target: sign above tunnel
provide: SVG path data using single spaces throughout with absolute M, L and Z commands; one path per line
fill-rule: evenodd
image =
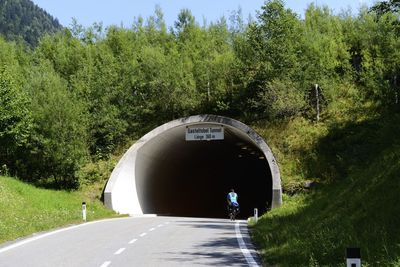
M 224 130 L 223 126 L 214 126 L 216 125 L 210 126 L 203 125 L 201 126 L 198 125 L 194 126 L 187 126 L 186 129 L 186 141 L 198 141 L 223 140 L 224 138 Z

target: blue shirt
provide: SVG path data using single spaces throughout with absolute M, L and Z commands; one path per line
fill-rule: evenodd
M 231 203 L 238 203 L 237 200 L 238 197 L 236 193 L 235 192 L 232 192 L 228 193 L 228 201 L 229 199 Z

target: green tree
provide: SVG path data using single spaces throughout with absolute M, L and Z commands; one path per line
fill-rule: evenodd
M 233 99 L 232 100 L 233 95 L 237 93 L 234 86 L 234 76 L 233 72 L 236 62 L 236 57 L 232 45 L 232 36 L 228 29 L 228 26 L 225 19 L 221 18 L 218 22 L 210 24 L 207 29 L 204 29 L 204 38 L 203 45 L 199 48 L 200 56 L 197 60 L 195 71 L 197 72 L 197 77 L 201 78 L 198 83 L 201 87 L 199 88 L 202 95 L 203 109 L 210 110 L 214 113 L 227 113 L 231 107 Z
M 87 53 L 85 63 L 80 70 L 76 74 L 71 81 L 73 89 L 85 103 L 85 108 L 89 117 L 88 125 L 89 133 L 89 147 L 92 155 L 96 155 L 100 157 L 106 157 L 122 142 L 126 132 L 127 124 L 122 117 L 124 109 L 119 109 L 124 105 L 129 105 L 126 101 L 123 91 L 121 81 L 124 77 L 119 74 L 120 66 L 107 45 L 103 42 L 89 47 Z
M 262 63 L 261 69 L 260 70 L 264 78 L 268 79 L 282 77 L 290 77 L 298 71 L 298 55 L 300 54 L 299 45 L 299 41 L 301 40 L 302 30 L 300 22 L 296 14 L 289 9 L 285 9 L 283 1 L 279 0 L 272 0 L 265 3 L 258 17 L 258 22 L 255 29 L 255 36 L 250 38 L 250 42 L 256 42 L 255 46 L 257 53 L 257 55 Z
M 29 101 L 27 96 L 21 88 L 21 85 L 15 79 L 8 69 L 8 66 L 2 66 L 0 69 L 0 167 L 4 167 L 11 170 L 13 175 L 18 173 L 18 167 L 21 167 L 21 158 L 28 144 L 32 129 L 32 117 L 31 112 L 28 108 Z
M 265 116 L 266 104 L 264 97 L 260 102 L 260 96 L 265 96 L 270 94 L 266 91 L 272 88 L 268 83 L 275 80 L 291 80 L 300 72 L 301 68 L 300 59 L 301 52 L 302 29 L 300 21 L 295 13 L 285 8 L 282 0 L 273 0 L 271 1 L 266 1 L 261 11 L 258 16 L 258 20 L 250 25 L 247 31 L 246 38 L 246 43 L 240 48 L 238 56 L 243 63 L 241 64 L 246 77 L 244 81 L 246 89 L 244 93 L 245 101 L 244 106 L 246 111 L 254 116 Z M 304 91 L 296 86 L 297 90 Z
M 43 38 L 35 51 L 35 57 L 39 60 L 45 59 L 52 63 L 54 70 L 64 79 L 70 83 L 72 77 L 84 66 L 85 59 L 87 54 L 84 44 L 78 39 L 73 36 L 70 30 L 66 29 L 54 35 L 48 35 Z
M 26 84 L 26 89 L 29 93 L 31 100 L 31 107 L 34 125 L 30 145 L 29 168 L 26 174 L 29 180 L 49 186 L 60 188 L 77 188 L 79 184 L 77 176 L 77 172 L 80 167 L 85 161 L 87 154 L 87 118 L 83 104 L 73 93 L 68 90 L 67 83 L 54 72 L 51 65 L 48 61 L 41 61 L 38 65 L 33 67 L 29 72 L 29 83 Z
M 357 83 L 363 88 L 363 92 L 364 98 L 378 102 L 386 106 L 398 102 L 399 84 L 398 79 L 400 72 L 399 61 L 400 53 L 399 55 L 400 40 L 398 36 L 399 30 L 397 20 L 397 15 L 390 12 L 379 16 L 375 13 L 364 10 L 358 18 L 352 20 L 348 19 L 346 22 L 346 33 L 351 53 L 353 66 Z
M 399 12 L 400 10 L 400 1 L 396 0 L 390 0 L 388 1 L 380 1 L 375 4 L 371 9 L 371 11 L 375 12 L 380 16 L 387 13 L 392 13 Z
M 344 77 L 350 69 L 349 60 L 350 62 L 350 56 L 347 51 L 348 47 L 345 41 L 342 26 L 339 17 L 333 16 L 327 6 L 320 8 L 311 4 L 306 11 L 304 23 L 305 30 L 303 34 L 302 43 L 301 65 L 303 70 L 299 76 L 299 80 L 301 80 L 305 86 L 321 83 L 324 79 L 333 80 L 340 77 Z
M 315 113 L 319 113 L 322 104 L 316 108 L 316 103 L 323 104 L 324 108 L 328 104 L 336 101 L 341 92 L 340 88 L 346 87 L 346 82 L 352 79 L 352 71 L 350 61 L 350 55 L 348 45 L 346 42 L 341 17 L 333 15 L 327 6 L 321 7 L 317 7 L 312 4 L 307 9 L 305 13 L 305 19 L 303 23 L 304 30 L 301 42 L 301 54 L 299 58 L 302 71 L 297 74 L 295 78 L 305 93 L 309 105 L 307 110 L 310 117 L 315 117 Z M 315 87 L 322 89 L 317 91 Z
M 185 36 L 188 32 L 189 31 L 190 33 L 190 29 L 196 26 L 196 22 L 195 18 L 192 14 L 192 12 L 188 9 L 182 9 L 178 15 L 177 22 L 176 20 L 174 24 L 177 36 L 181 36 L 182 38 L 186 38 Z

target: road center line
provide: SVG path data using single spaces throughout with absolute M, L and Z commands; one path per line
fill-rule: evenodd
M 149 231 L 154 231 L 155 229 L 156 228 L 153 228 L 149 229 Z
M 158 228 L 163 226 L 164 225 L 160 224 L 157 226 Z
M 236 222 L 235 227 L 236 236 L 238 241 L 239 246 L 249 266 L 254 267 L 259 267 L 259 266 L 256 262 L 252 256 L 250 252 L 247 248 L 240 231 L 240 223 L 238 222 Z
M 103 263 L 100 267 L 106 267 L 110 265 L 111 263 L 111 261 L 107 261 Z
M 137 239 L 133 239 L 128 243 L 131 244 L 132 244 L 137 241 Z
M 141 236 L 139 237 L 145 237 L 143 236 L 147 235 L 147 233 L 143 233 L 139 235 Z
M 115 252 L 114 255 L 118 255 L 122 253 L 125 249 L 126 248 L 121 248 Z

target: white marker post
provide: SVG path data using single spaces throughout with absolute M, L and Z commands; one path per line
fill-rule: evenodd
M 361 267 L 361 263 L 360 248 L 347 248 L 346 251 L 346 259 L 347 267 Z
M 86 202 L 82 202 L 82 213 L 83 219 L 86 223 Z
M 256 208 L 254 208 L 254 220 L 256 224 L 258 220 L 258 209 Z

